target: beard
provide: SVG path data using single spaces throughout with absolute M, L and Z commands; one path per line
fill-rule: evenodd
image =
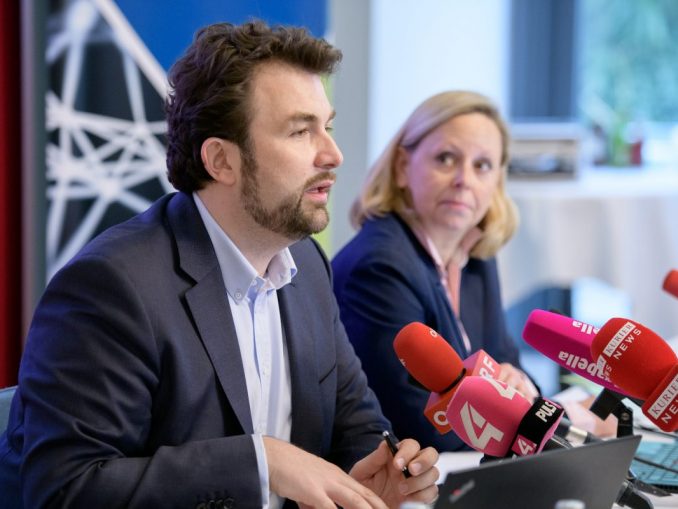
M 304 191 L 316 183 L 333 177 L 333 173 L 327 172 L 317 175 L 305 182 L 298 192 L 291 192 L 279 201 L 277 205 L 271 209 L 266 208 L 261 198 L 257 177 L 258 169 L 252 153 L 248 150 L 242 150 L 242 176 L 243 180 L 241 194 L 243 207 L 258 225 L 292 240 L 297 240 L 321 231 L 326 227 L 329 221 L 329 214 L 325 205 L 312 204 L 310 209 L 305 209 L 303 203 Z

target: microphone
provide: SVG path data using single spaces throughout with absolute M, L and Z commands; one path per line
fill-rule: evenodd
M 394 340 L 394 348 L 401 362 L 412 377 L 426 389 L 431 391 L 424 413 L 433 426 L 442 434 L 453 431 L 446 416 L 447 407 L 457 387 L 454 382 L 460 383 L 459 375 L 464 370 L 464 376 L 489 376 L 496 379 L 500 367 L 488 354 L 481 350 L 462 361 L 455 350 L 434 330 L 424 324 L 413 322 L 402 328 Z M 564 418 L 557 424 L 556 435 L 576 444 L 588 443 L 600 440 L 592 434 L 573 426 L 571 422 Z M 586 345 L 586 354 L 590 356 L 589 345 Z
M 552 438 L 563 414 L 563 409 L 556 404 L 543 398 L 537 398 L 533 404 L 516 390 L 502 382 L 486 377 L 470 376 L 463 379 L 451 400 L 447 410 L 447 418 L 456 434 L 470 447 L 492 457 L 522 456 L 534 454 L 546 448 L 562 448 L 567 443 Z
M 563 438 L 572 445 L 580 445 L 602 441 L 602 439 L 595 435 L 580 428 L 574 426 L 567 418 L 563 417 L 558 424 L 555 433 L 558 436 Z
M 526 321 L 522 335 L 526 343 L 561 366 L 582 377 L 604 387 L 620 393 L 624 392 L 611 381 L 608 376 L 597 364 L 591 354 L 591 343 L 598 329 L 589 324 L 584 323 L 563 315 L 538 309 L 531 312 Z
M 500 365 L 481 349 L 463 361 L 449 343 L 433 329 L 419 322 L 412 322 L 401 329 L 395 337 L 393 345 L 398 358 L 411 376 L 427 390 L 432 391 L 423 413 L 441 435 L 453 431 L 446 417 L 447 407 L 459 384 L 465 376 L 473 375 L 491 377 L 499 376 Z
M 667 292 L 674 296 L 674 297 L 678 298 L 678 270 L 669 270 L 663 282 L 662 288 Z
M 485 459 L 495 459 L 514 455 L 522 456 L 534 454 L 543 450 L 560 449 L 573 447 L 567 441 L 554 435 L 555 430 L 561 421 L 562 409 L 550 401 L 542 399 L 542 403 L 533 405 L 517 391 L 504 383 L 490 378 L 473 376 L 464 378 L 453 396 L 447 411 L 447 417 L 457 435 L 468 445 L 474 449 L 485 454 Z M 636 489 L 633 481 L 623 480 L 616 499 L 617 504 L 635 509 L 651 509 L 653 506 L 647 497 Z M 532 447 L 524 447 L 531 441 L 521 433 L 539 421 L 543 424 L 539 432 L 540 436 L 531 436 L 537 440 Z
M 632 320 L 621 318 L 612 318 L 603 325 L 591 344 L 591 355 L 598 360 L 598 366 L 615 383 L 629 394 L 645 401 L 641 408 L 644 414 L 663 431 L 676 431 L 678 427 L 678 359 L 670 346 L 652 330 Z
M 523 332 L 523 337 L 525 341 L 546 356 L 565 368 L 578 375 L 599 385 L 604 388 L 591 406 L 589 410 L 601 419 L 606 419 L 612 412 L 619 417 L 618 412 L 627 408 L 622 405 L 622 400 L 626 397 L 642 406 L 642 402 L 633 399 L 610 380 L 609 376 L 597 363 L 591 353 L 591 344 L 598 329 L 589 324 L 575 320 L 569 317 L 556 313 L 535 309 L 528 317 Z

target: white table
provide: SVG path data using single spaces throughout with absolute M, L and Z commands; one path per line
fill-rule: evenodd
M 661 290 L 662 279 L 670 269 L 678 268 L 678 169 L 652 168 L 598 168 L 583 170 L 575 180 L 514 180 L 508 182 L 508 191 L 516 203 L 521 215 L 521 223 L 517 233 L 498 255 L 503 298 L 506 307 L 542 287 L 553 286 L 569 286 L 580 277 L 594 277 L 624 291 L 632 298 L 633 318 L 666 338 L 678 335 L 678 300 Z

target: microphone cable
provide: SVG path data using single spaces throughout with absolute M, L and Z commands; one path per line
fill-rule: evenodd
M 674 440 L 678 439 L 678 435 L 675 434 L 675 432 L 666 432 L 653 427 L 648 426 L 640 424 L 634 424 L 632 428 L 644 431 L 649 432 L 670 438 Z
M 638 456 L 634 456 L 633 459 L 638 462 L 673 473 L 678 475 L 678 469 L 673 468 L 665 465 L 648 460 Z

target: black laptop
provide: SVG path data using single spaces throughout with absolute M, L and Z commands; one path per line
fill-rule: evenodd
M 610 508 L 616 500 L 641 437 L 630 436 L 572 448 L 548 451 L 531 456 L 487 462 L 476 468 L 449 473 L 440 491 L 434 509 L 552 509 L 558 500 L 573 499 L 584 501 L 586 508 L 597 509 Z

